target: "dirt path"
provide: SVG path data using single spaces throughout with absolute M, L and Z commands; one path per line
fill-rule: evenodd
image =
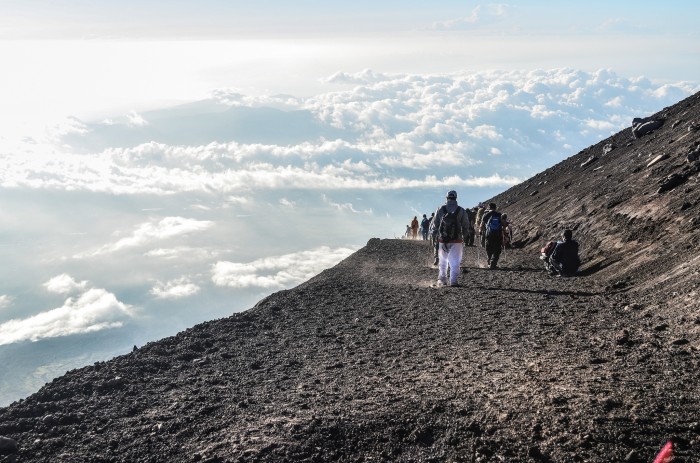
M 547 276 L 536 257 L 521 251 L 509 252 L 500 271 L 474 267 L 475 248 L 465 250 L 466 273 L 460 276 L 462 287 L 431 288 L 437 275 L 427 243 L 407 240 L 370 240 L 367 246 L 333 268 L 294 289 L 273 294 L 248 312 L 195 327 L 176 336 L 142 347 L 131 354 L 66 374 L 22 403 L 0 410 L 0 434 L 19 441 L 21 461 L 109 462 L 158 461 L 293 461 L 648 462 L 668 438 L 676 440 L 678 461 L 699 461 L 698 354 L 672 329 L 676 321 L 661 319 L 645 301 L 636 301 L 626 292 L 611 293 L 597 277 L 558 279 Z

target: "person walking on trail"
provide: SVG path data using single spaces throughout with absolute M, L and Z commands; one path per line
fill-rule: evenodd
M 579 255 L 579 245 L 577 241 L 572 238 L 573 232 L 569 229 L 565 229 L 561 234 L 562 241 L 558 241 L 550 257 L 551 275 L 558 275 L 563 277 L 572 276 L 576 274 L 581 263 Z
M 429 228 L 429 239 L 433 249 L 433 253 L 434 261 L 432 265 L 437 266 L 439 262 L 439 252 L 438 254 L 439 245 L 437 237 L 433 230 L 437 225 L 434 225 L 435 212 L 431 213 Z
M 452 190 L 447 193 L 445 203 L 436 210 L 431 229 L 432 234 L 437 238 L 439 258 L 438 267 L 438 286 L 447 286 L 449 274 L 449 286 L 459 286 L 458 280 L 463 252 L 464 239 L 469 235 L 469 220 L 466 211 L 457 204 L 457 192 Z
M 508 218 L 507 214 L 503 213 L 502 216 L 502 232 L 503 236 L 502 247 L 504 249 L 512 249 L 512 242 L 513 234 L 512 225 Z
M 420 227 L 421 227 L 422 239 L 424 240 L 428 240 L 429 230 L 431 221 L 432 220 L 427 218 L 426 214 L 423 214 L 423 216 Z
M 466 238 L 465 242 L 466 246 L 474 246 L 474 243 L 476 231 L 475 232 L 476 214 L 477 209 L 478 208 L 474 207 L 470 209 L 465 209 L 467 213 L 470 224 L 469 234 L 468 238 Z
M 479 231 L 479 245 L 484 248 L 485 242 L 484 238 L 485 238 L 481 232 L 482 226 L 482 220 L 485 210 L 482 204 L 479 204 L 476 213 L 475 222 L 476 226 Z
M 414 216 L 413 220 L 411 222 L 412 239 L 417 239 L 417 235 L 419 226 L 419 223 L 417 219 L 417 216 Z
M 497 207 L 495 203 L 490 203 L 488 212 L 483 215 L 481 228 L 483 237 L 485 235 L 485 244 L 488 261 L 488 265 L 490 269 L 496 269 L 501 252 L 503 240 L 502 227 L 502 217 L 501 213 L 497 211 Z

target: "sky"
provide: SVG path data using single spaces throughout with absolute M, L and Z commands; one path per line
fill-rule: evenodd
M 460 203 L 471 207 L 630 125 L 632 118 L 652 114 L 700 90 L 700 41 L 695 23 L 700 7 L 693 2 L 586 2 L 520 1 L 498 4 L 463 1 L 296 1 L 0 1 L 0 248 L 0 406 L 26 396 L 67 370 L 110 358 L 197 324 L 247 309 L 272 292 L 293 287 L 343 259 L 373 238 L 398 238 L 412 218 L 435 210 L 448 190 L 457 189 Z

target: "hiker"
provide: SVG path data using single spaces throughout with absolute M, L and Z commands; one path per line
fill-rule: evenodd
M 484 236 L 481 232 L 481 228 L 482 220 L 485 209 L 481 203 L 480 203 L 477 208 L 476 214 L 475 221 L 476 226 L 479 231 L 479 242 L 481 247 L 485 246 Z
M 436 227 L 438 225 L 434 225 L 435 212 L 431 213 L 429 229 L 429 237 L 433 250 L 433 254 L 434 260 L 433 265 L 437 266 L 439 262 L 439 254 L 438 250 L 439 244 L 436 236 L 432 231 L 434 226 Z
M 459 286 L 458 279 L 463 252 L 464 237 L 468 236 L 469 230 L 469 220 L 466 211 L 457 204 L 457 192 L 452 190 L 447 193 L 445 203 L 436 210 L 431 227 L 431 232 L 438 243 L 438 286 L 446 286 L 448 282 L 448 269 L 449 271 L 449 286 Z
M 476 233 L 475 230 L 476 216 L 476 212 L 477 208 L 474 207 L 470 209 L 466 209 L 468 215 L 469 223 L 470 221 L 469 235 L 466 241 L 466 246 L 474 246 L 475 237 Z
M 417 239 L 417 235 L 419 226 L 419 223 L 417 219 L 417 216 L 414 216 L 413 220 L 411 222 L 411 227 L 412 239 Z
M 566 228 L 561 235 L 562 240 L 557 242 L 549 259 L 551 267 L 550 275 L 558 275 L 564 277 L 573 276 L 576 274 L 581 263 L 579 255 L 579 246 L 578 242 L 572 239 L 572 230 Z
M 421 222 L 421 227 L 422 239 L 424 240 L 428 240 L 428 237 L 431 219 L 427 218 L 426 214 L 423 214 L 423 218 Z
M 481 221 L 481 231 L 485 244 L 488 261 L 488 265 L 490 269 L 496 269 L 500 255 L 503 241 L 502 224 L 502 217 L 501 213 L 497 211 L 497 207 L 495 203 L 489 203 L 489 211 L 484 214 Z
M 510 249 L 512 246 L 512 240 L 513 234 L 511 224 L 508 219 L 507 213 L 502 214 L 502 232 L 503 236 L 502 247 L 505 249 Z
M 404 237 L 406 238 L 410 238 L 412 231 L 410 224 L 408 224 L 406 229 Z

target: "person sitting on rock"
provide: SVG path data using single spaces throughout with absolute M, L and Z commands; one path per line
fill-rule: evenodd
M 578 242 L 572 239 L 572 230 L 566 228 L 561 235 L 563 241 L 558 241 L 550 257 L 551 270 L 549 274 L 553 275 L 557 274 L 560 276 L 575 276 L 581 263 L 579 255 L 579 246 Z

